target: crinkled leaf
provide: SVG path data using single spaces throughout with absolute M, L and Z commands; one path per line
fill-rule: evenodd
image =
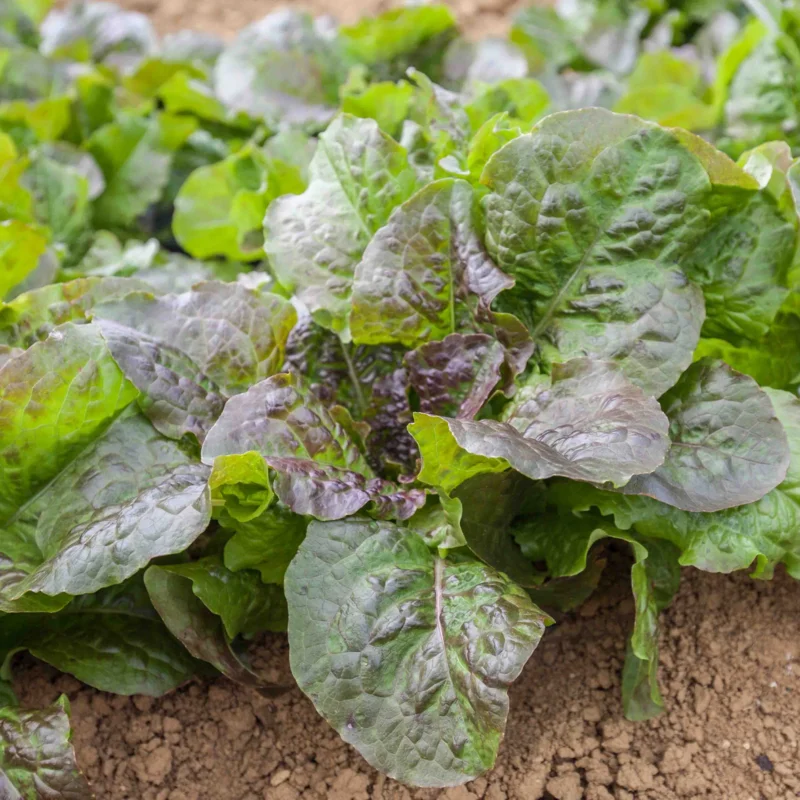
M 72 745 L 69 717 L 69 702 L 63 694 L 52 706 L 39 710 L 22 710 L 8 707 L 0 708 L 0 791 L 7 800 L 34 800 L 47 796 L 64 800 L 90 800 L 93 796 L 89 784 L 79 770 Z
M 93 326 L 77 326 L 69 323 L 51 332 L 47 339 L 30 347 L 23 355 L 6 363 L 0 374 L 0 455 L 4 468 L 4 479 L 0 488 L 0 519 L 6 524 L 92 442 L 102 435 L 121 410 L 136 397 L 137 391 L 124 377 L 111 357 L 97 328 Z
M 470 119 L 464 108 L 461 96 L 442 87 L 432 81 L 424 72 L 413 67 L 408 70 L 408 74 L 420 87 L 420 109 L 418 113 L 424 135 L 430 149 L 430 155 L 436 168 L 434 172 L 454 173 L 460 175 L 464 174 L 464 156 L 470 133 Z
M 437 342 L 430 342 L 407 354 L 405 360 L 409 373 L 409 383 L 419 397 L 419 407 L 421 412 L 434 415 L 470 419 L 474 418 L 487 400 L 498 383 L 505 356 L 504 348 L 500 342 L 486 334 L 463 334 L 454 333 Z
M 276 371 L 283 362 L 286 340 L 297 316 L 289 302 L 275 295 L 247 289 L 241 285 L 207 281 L 180 295 L 154 296 L 148 293 L 131 294 L 121 301 L 96 305 L 93 311 L 114 357 L 127 377 L 140 391 L 142 408 L 159 431 L 173 439 L 191 431 L 201 441 L 220 414 L 226 397 L 243 391 L 252 384 Z
M 352 515 L 369 504 L 368 513 L 380 519 L 408 519 L 425 503 L 425 491 L 418 489 L 400 487 L 379 478 L 367 478 L 363 474 L 331 465 L 320 465 L 309 459 L 272 457 L 266 457 L 266 463 L 277 472 L 274 486 L 275 492 L 281 501 L 295 513 L 311 516 L 320 520 L 336 520 Z
M 520 393 L 505 412 L 504 421 L 486 420 L 443 419 L 444 426 L 428 415 L 415 414 L 415 424 L 409 428 L 420 446 L 423 462 L 420 479 L 448 489 L 463 474 L 463 481 L 469 471 L 460 467 L 450 453 L 454 447 L 466 450 L 473 473 L 500 471 L 505 464 L 534 480 L 560 475 L 586 481 L 624 485 L 635 473 L 652 471 L 662 463 L 668 446 L 668 421 L 655 400 L 627 381 L 622 373 L 610 364 L 579 359 L 554 367 L 552 378 L 538 376 Z M 430 437 L 420 435 L 434 426 L 445 441 L 440 444 L 436 435 Z M 443 474 L 437 477 L 434 464 L 443 463 Z
M 594 507 L 607 516 L 613 516 L 616 527 L 626 530 L 633 528 L 642 535 L 670 541 L 681 550 L 680 563 L 711 572 L 730 572 L 754 566 L 754 576 L 770 578 L 776 564 L 785 563 L 790 574 L 800 577 L 800 448 L 800 400 L 785 392 L 766 389 L 774 408 L 787 433 L 791 451 L 790 465 L 785 480 L 775 489 L 756 502 L 708 513 L 682 511 L 647 497 L 624 495 L 569 483 L 557 484 L 549 492 L 549 500 L 562 508 L 580 512 Z
M 660 402 L 669 419 L 671 444 L 664 463 L 650 474 L 635 476 L 623 489 L 624 493 L 646 495 L 688 511 L 715 511 L 756 501 L 780 484 L 784 478 L 791 458 L 786 435 L 767 394 L 748 376 L 735 372 L 722 362 L 705 359 L 692 365 Z
M 800 383 L 800 293 L 792 292 L 785 300 L 766 336 L 756 341 L 735 345 L 724 340 L 701 338 L 695 353 L 696 360 L 707 357 L 722 360 L 735 370 L 751 376 L 760 385 L 779 389 L 794 390 Z
M 82 322 L 86 320 L 95 304 L 114 301 L 135 292 L 148 291 L 148 285 L 138 280 L 123 278 L 86 278 L 63 283 L 53 284 L 19 295 L 0 309 L 0 340 L 6 343 L 26 347 L 46 338 L 54 327 L 70 321 Z
M 795 211 L 783 212 L 767 190 L 753 192 L 733 189 L 716 191 L 712 208 L 712 218 L 706 232 L 682 263 L 682 268 L 690 279 L 702 287 L 706 301 L 706 317 L 702 336 L 720 338 L 737 343 L 742 339 L 758 339 L 766 334 L 787 294 L 788 274 L 796 250 L 798 225 Z
M 671 386 L 690 361 L 702 320 L 702 297 L 675 268 L 677 260 L 704 229 L 709 178 L 700 161 L 669 132 L 641 120 L 596 109 L 554 114 L 535 127 L 533 133 L 511 140 L 488 161 L 482 179 L 492 191 L 485 199 L 487 245 L 496 262 L 517 281 L 513 289 L 502 296 L 502 303 L 531 325 L 533 338 L 544 343 L 553 362 L 580 356 L 617 361 L 629 377 L 649 393 L 658 395 Z
M 182 552 L 205 530 L 211 518 L 207 484 L 208 468 L 198 463 L 177 444 L 163 438 L 138 414 L 127 413 L 63 466 L 40 493 L 23 503 L 5 526 L 0 546 L 4 555 L 13 559 L 13 569 L 3 574 L 2 591 L 5 601 L 25 600 L 28 593 L 41 593 L 57 601 L 60 594 L 86 594 L 124 581 L 157 556 Z M 43 473 L 40 467 L 33 476 Z
M 473 220 L 473 189 L 466 181 L 443 179 L 427 186 L 394 211 L 387 224 L 375 234 L 355 272 L 350 323 L 353 339 L 360 343 L 400 342 L 411 348 L 453 333 L 476 330 L 480 325 L 476 318 L 481 304 L 486 309 L 499 293 L 513 285 L 512 280 L 498 269 L 484 249 Z
M 366 444 L 371 460 L 384 463 L 388 460 L 409 470 L 416 455 L 416 448 L 406 429 L 411 413 L 408 397 L 408 376 L 403 364 L 404 348 L 387 345 L 364 345 L 352 346 L 342 343 L 338 336 L 316 324 L 307 316 L 292 330 L 287 345 L 285 370 L 293 372 L 306 381 L 310 391 L 326 403 L 338 403 L 364 419 L 369 426 Z
M 494 761 L 508 711 L 507 686 L 517 677 L 540 638 L 547 618 L 533 605 L 525 593 L 502 575 L 473 560 L 445 560 L 432 555 L 420 536 L 391 524 L 352 520 L 338 523 L 313 523 L 286 576 L 291 664 L 294 676 L 320 712 L 373 766 L 404 782 L 421 786 L 459 785 L 489 768 Z
M 386 223 L 393 208 L 406 200 L 416 188 L 416 177 L 408 163 L 406 150 L 381 131 L 373 121 L 340 114 L 322 135 L 310 167 L 309 187 L 302 195 L 278 197 L 268 208 L 265 221 L 265 249 L 278 280 L 308 306 L 318 322 L 337 331 L 345 331 L 355 268 L 374 233 Z
M 305 389 L 293 375 L 282 373 L 254 385 L 247 391 L 230 399 L 221 416 L 205 440 L 202 453 L 203 461 L 209 465 L 219 456 L 255 451 L 265 457 L 305 459 L 358 472 L 371 478 L 372 473 L 362 454 L 344 426 L 330 414 L 327 408 Z

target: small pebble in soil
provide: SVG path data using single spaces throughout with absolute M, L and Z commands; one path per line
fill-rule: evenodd
M 772 763 L 770 759 L 765 755 L 763 754 L 756 757 L 755 760 L 756 763 L 761 770 L 765 772 L 772 772 L 774 768 Z

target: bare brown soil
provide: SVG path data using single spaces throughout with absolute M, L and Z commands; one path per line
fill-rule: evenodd
M 636 724 L 623 720 L 620 703 L 620 670 L 634 611 L 623 569 L 616 569 L 598 594 L 579 611 L 550 629 L 511 694 L 512 706 L 506 738 L 494 771 L 466 786 L 444 792 L 412 791 L 377 774 L 329 728 L 297 689 L 271 700 L 224 680 L 193 683 L 160 700 L 118 697 L 90 690 L 40 664 L 27 661 L 17 680 L 23 703 L 40 706 L 66 691 L 72 702 L 77 755 L 100 800 L 424 800 L 438 796 L 447 800 L 700 800 L 787 800 L 800 796 L 800 586 L 780 573 L 772 583 L 755 582 L 743 575 L 728 577 L 686 571 L 680 594 L 663 619 L 661 682 L 668 710 L 659 720 Z M 191 27 L 227 36 L 281 4 L 267 0 L 239 0 L 224 5 L 215 0 L 122 0 L 123 5 L 151 14 L 161 32 Z M 470 33 L 484 36 L 503 32 L 517 0 L 457 0 L 452 4 Z M 345 22 L 386 8 L 385 0 L 310 0 L 302 5 L 314 13 L 332 13 Z M 259 648 L 260 666 L 288 678 L 286 637 L 273 636 Z
M 77 756 L 101 800 L 427 800 L 436 796 L 448 800 L 667 800 L 705 798 L 720 800 L 786 800 L 800 796 L 798 749 L 800 709 L 800 586 L 781 573 L 772 583 L 753 582 L 745 576 L 724 577 L 686 571 L 680 595 L 663 620 L 661 680 L 668 708 L 662 718 L 646 723 L 629 723 L 621 715 L 619 675 L 633 610 L 622 569 L 587 605 L 549 630 L 511 694 L 512 705 L 507 734 L 495 770 L 466 786 L 444 792 L 412 791 L 378 775 L 328 727 L 298 690 L 271 700 L 224 680 L 195 682 L 162 699 L 116 697 L 90 690 L 42 665 L 29 665 L 21 674 L 18 687 L 24 704 L 39 705 L 66 691 L 72 701 Z M 288 676 L 286 637 L 272 636 L 258 650 L 259 667 L 273 670 L 276 678 Z

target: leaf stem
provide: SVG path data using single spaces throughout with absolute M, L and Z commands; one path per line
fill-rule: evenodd
M 341 345 L 344 358 L 347 368 L 349 376 L 354 386 L 358 407 L 359 415 L 363 415 L 366 409 L 366 403 L 361 384 L 353 363 L 350 350 L 351 343 L 342 342 Z

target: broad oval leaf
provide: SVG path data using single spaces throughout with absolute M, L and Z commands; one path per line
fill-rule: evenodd
M 52 331 L 46 340 L 35 344 L 17 358 L 9 360 L 0 372 L 0 462 L 3 466 L 4 478 L 0 487 L 0 523 L 6 523 L 92 441 L 100 436 L 125 407 L 136 398 L 138 392 L 125 378 L 112 358 L 97 327 L 68 323 Z
M 734 371 L 723 362 L 705 359 L 692 365 L 660 402 L 670 421 L 670 435 L 672 442 L 663 465 L 650 474 L 635 476 L 622 490 L 627 494 L 643 494 L 688 511 L 715 511 L 754 502 L 779 485 L 785 477 L 790 461 L 790 453 L 786 435 L 767 394 L 760 389 L 753 379 Z
M 462 480 L 481 471 L 500 471 L 505 463 L 534 481 L 559 475 L 579 480 L 622 485 L 640 471 L 651 471 L 662 463 L 668 446 L 668 422 L 655 399 L 648 397 L 611 364 L 577 359 L 554 367 L 552 377 L 539 376 L 517 396 L 506 412 L 504 421 L 486 420 L 444 419 L 437 423 L 433 417 L 418 413 L 410 430 L 420 445 L 423 463 L 420 479 L 439 485 L 446 490 L 461 482 L 454 473 L 452 454 L 442 459 L 438 449 L 453 450 L 453 444 L 470 455 L 470 462 L 464 470 Z M 447 481 L 443 485 L 428 462 L 442 462 Z M 441 441 L 424 436 L 425 428 L 436 425 Z
M 541 637 L 547 620 L 523 591 L 501 574 L 472 559 L 445 560 L 432 555 L 422 537 L 391 524 L 355 520 L 333 523 L 313 523 L 286 575 L 291 667 L 301 689 L 309 695 L 320 713 L 375 767 L 404 782 L 420 786 L 459 785 L 489 768 L 494 761 L 508 712 L 507 686 L 517 677 Z
M 3 600 L 14 601 L 32 591 L 50 596 L 87 594 L 121 582 L 135 573 L 155 557 L 184 551 L 206 528 L 210 520 L 210 502 L 207 484 L 209 471 L 178 444 L 162 437 L 139 414 L 128 412 L 65 463 L 43 490 L 22 505 L 1 531 L 0 552 L 15 558 L 16 573 L 1 580 Z
M 151 604 L 143 583 L 139 578 L 135 578 L 97 593 L 76 598 L 61 612 L 54 614 L 11 614 L 0 617 L 0 642 L 5 649 L 27 649 L 37 658 L 99 690 L 128 695 L 143 694 L 156 697 L 165 694 L 191 678 L 202 664 L 194 660 L 178 641 L 169 633 Z
M 703 231 L 710 213 L 705 208 L 711 186 L 708 174 L 697 157 L 672 134 L 651 123 L 598 109 L 556 113 L 537 125 L 530 134 L 511 140 L 488 161 L 481 179 L 492 191 L 485 199 L 487 247 L 502 268 L 517 281 L 501 302 L 530 324 L 534 339 L 548 345 L 550 360 L 561 361 L 581 355 L 618 362 L 628 376 L 650 394 L 661 395 L 690 363 L 702 320 L 702 297 L 676 270 L 680 258 Z

